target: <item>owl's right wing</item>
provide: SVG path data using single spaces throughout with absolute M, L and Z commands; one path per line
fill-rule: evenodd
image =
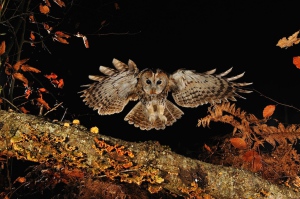
M 82 93 L 83 101 L 90 107 L 98 111 L 98 114 L 103 115 L 108 115 L 121 112 L 130 100 L 137 100 L 138 98 L 135 92 L 137 81 L 137 76 L 139 71 L 134 62 L 130 60 L 128 61 L 128 65 L 114 58 L 112 62 L 116 69 L 111 68 L 102 66 L 98 69 L 106 76 L 89 75 L 89 79 L 96 81 L 91 84 L 87 85 L 83 85 L 83 87 L 89 87 L 79 92 Z

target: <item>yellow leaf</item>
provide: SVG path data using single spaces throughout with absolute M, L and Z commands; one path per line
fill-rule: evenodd
M 269 105 L 265 107 L 263 111 L 263 116 L 264 118 L 268 118 L 268 117 L 272 116 L 275 110 L 275 107 L 277 106 L 273 105 Z

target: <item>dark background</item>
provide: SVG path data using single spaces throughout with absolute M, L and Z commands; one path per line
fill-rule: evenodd
M 79 32 L 87 36 L 91 48 L 85 48 L 81 39 L 73 37 L 69 39 L 70 44 L 66 45 L 50 40 L 46 42 L 47 50 L 36 47 L 30 55 L 32 64 L 36 66 L 45 74 L 54 72 L 66 81 L 63 90 L 57 89 L 52 91 L 59 100 L 64 102 L 63 107 L 69 109 L 64 119 L 78 119 L 87 127 L 97 126 L 103 134 L 130 141 L 137 141 L 156 140 L 180 153 L 187 150 L 198 151 L 211 136 L 231 134 L 233 128 L 224 124 L 216 124 L 212 123 L 210 128 L 196 127 L 198 119 L 204 117 L 207 113 L 208 104 L 194 109 L 181 108 L 185 113 L 183 117 L 171 126 L 163 130 L 142 131 L 122 120 L 137 102 L 130 102 L 121 113 L 108 116 L 99 116 L 96 112 L 84 105 L 78 93 L 81 89 L 80 85 L 92 83 L 88 78 L 89 74 L 100 74 L 98 69 L 100 65 L 112 66 L 111 62 L 114 57 L 126 63 L 131 58 L 141 70 L 145 68 L 160 68 L 170 73 L 180 68 L 192 69 L 201 72 L 217 68 L 217 72 L 222 72 L 233 66 L 233 70 L 229 75 L 236 75 L 246 71 L 245 76 L 237 82 L 254 82 L 253 86 L 248 86 L 279 102 L 300 107 L 299 96 L 300 71 L 292 63 L 292 57 L 300 55 L 300 46 L 298 45 L 283 50 L 276 45 L 279 39 L 290 36 L 300 28 L 300 1 L 267 0 L 261 1 L 252 0 L 240 1 L 207 0 L 197 1 L 193 0 L 161 1 L 140 0 L 118 1 L 120 9 L 116 9 L 113 1 L 93 1 L 75 1 L 71 9 L 63 8 L 65 13 L 63 23 L 56 29 L 72 34 Z M 250 94 L 244 94 L 246 100 L 238 99 L 237 106 L 250 113 L 262 119 L 262 110 L 267 104 L 277 104 L 255 92 Z M 273 117 L 285 123 L 299 123 L 299 112 L 294 109 L 278 105 Z M 61 109 L 49 115 L 51 119 L 55 118 L 60 119 L 65 109 Z M 53 4 L 50 14 L 59 15 L 60 9 Z M 105 27 L 99 30 L 102 20 L 106 20 Z

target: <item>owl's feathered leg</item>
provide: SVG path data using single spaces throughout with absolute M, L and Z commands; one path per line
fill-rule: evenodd
M 159 115 L 155 115 L 155 120 L 152 122 L 149 121 L 149 113 L 146 107 L 140 102 L 138 102 L 130 112 L 125 116 L 124 120 L 129 122 L 127 123 L 132 124 L 136 127 L 138 127 L 142 130 L 149 130 L 154 129 L 158 130 L 165 129 L 166 126 L 170 126 L 171 125 L 184 114 L 178 107 L 171 102 L 167 100 L 165 106 L 162 116 L 166 118 L 166 121 L 162 121 L 160 117 L 158 112 L 154 114 L 158 114 Z M 155 111 L 159 111 L 159 108 L 157 107 L 158 109 Z

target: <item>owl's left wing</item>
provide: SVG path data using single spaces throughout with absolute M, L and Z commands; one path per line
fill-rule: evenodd
M 98 69 L 106 76 L 89 75 L 89 79 L 96 81 L 91 84 L 82 86 L 87 88 L 79 93 L 82 93 L 83 100 L 87 105 L 95 110 L 98 110 L 99 115 L 107 115 L 121 112 L 126 105 L 130 100 L 138 100 L 137 96 L 135 92 L 135 88 L 137 83 L 137 75 L 139 71 L 134 62 L 129 59 L 128 65 L 114 58 L 112 62 L 116 69 L 111 68 L 102 66 Z
M 249 93 L 253 91 L 241 89 L 241 87 L 246 86 L 253 83 L 237 83 L 233 82 L 233 81 L 242 77 L 244 73 L 233 77 L 225 78 L 226 75 L 231 72 L 232 68 L 220 74 L 215 74 L 216 69 L 202 73 L 198 73 L 194 71 L 190 70 L 186 70 L 180 69 L 173 73 L 170 77 L 169 83 L 171 92 L 174 99 L 177 104 L 184 107 L 196 107 L 203 104 L 210 103 L 212 104 L 230 100 L 236 101 L 235 97 L 245 98 L 237 93 Z

